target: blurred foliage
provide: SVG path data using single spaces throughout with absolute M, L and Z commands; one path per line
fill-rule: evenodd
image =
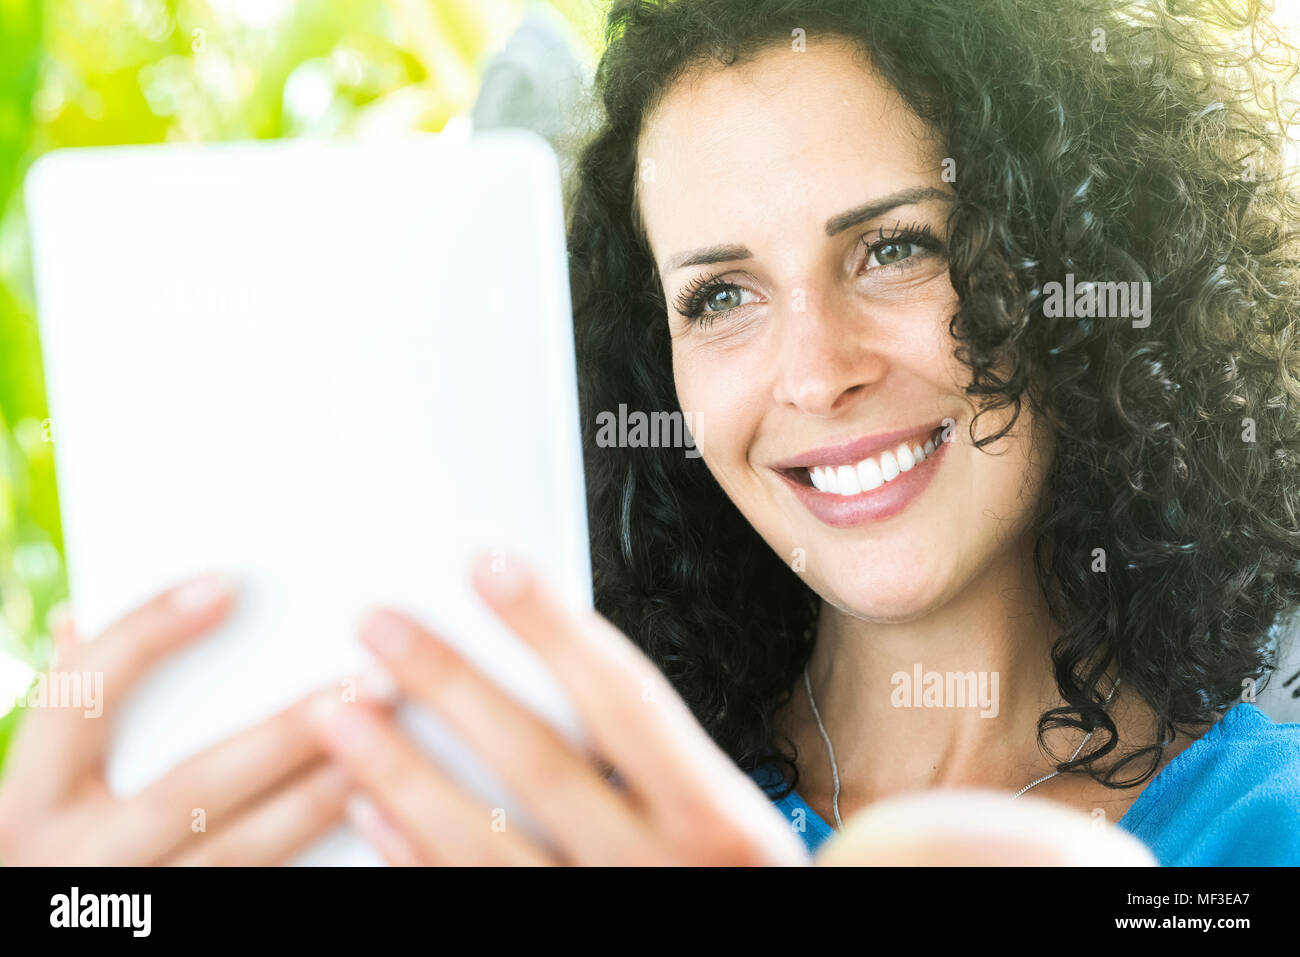
M 58 147 L 306 136 L 378 136 L 412 130 L 437 131 L 470 112 L 484 65 L 531 7 L 543 7 L 566 33 L 580 61 L 594 62 L 599 36 L 601 0 L 554 0 L 545 4 L 513 0 L 46 0 L 0 0 L 0 764 L 22 708 L 6 712 L 16 675 L 47 666 L 51 654 L 45 616 L 66 593 L 51 441 L 42 380 L 20 188 L 23 173 L 35 156 Z

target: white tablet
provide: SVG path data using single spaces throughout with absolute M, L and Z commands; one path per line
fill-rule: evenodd
M 570 736 L 579 734 L 575 716 L 536 657 L 490 615 L 469 589 L 465 564 L 472 549 L 506 546 L 531 559 L 575 607 L 591 606 L 591 590 L 572 336 L 558 167 L 545 141 L 526 132 L 495 132 L 452 144 L 429 134 L 391 143 L 317 141 L 80 149 L 51 153 L 34 165 L 25 186 L 71 593 L 80 631 L 92 635 L 141 600 L 192 573 L 230 569 L 244 582 L 234 615 L 217 631 L 163 666 L 135 694 L 118 720 L 107 773 L 118 793 L 137 791 L 186 755 L 365 665 L 356 625 L 365 606 L 387 602 L 417 614 Z M 437 755 L 496 806 L 510 806 L 501 785 L 433 716 L 408 710 L 403 716 Z M 378 857 L 355 836 L 341 830 L 301 859 L 311 863 L 378 863 Z

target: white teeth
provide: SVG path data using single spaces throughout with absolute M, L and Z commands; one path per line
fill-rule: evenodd
M 857 469 L 859 482 L 863 491 L 868 491 L 878 487 L 885 482 L 879 466 L 874 459 L 868 458 L 858 464 Z
M 882 452 L 878 459 L 868 457 L 854 466 L 821 466 L 808 469 L 809 478 L 814 488 L 823 492 L 849 496 L 872 490 L 910 470 L 932 456 L 938 447 L 933 433 L 924 443 L 900 444 L 895 450 Z
M 889 481 L 897 477 L 900 473 L 899 465 L 893 454 L 888 451 L 884 451 L 880 457 L 880 463 L 881 471 L 885 481 Z
M 905 443 L 898 447 L 894 454 L 897 460 L 898 467 L 900 472 L 905 472 L 910 470 L 916 463 L 911 450 Z

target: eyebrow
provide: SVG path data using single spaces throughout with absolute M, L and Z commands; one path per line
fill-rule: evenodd
M 747 247 L 735 245 L 716 245 L 676 254 L 664 261 L 661 273 L 666 274 L 684 267 L 747 259 L 752 257 L 752 253 Z
M 933 187 L 913 187 L 897 191 L 836 215 L 826 221 L 825 229 L 827 236 L 833 236 L 845 230 L 875 218 L 895 208 L 935 199 L 950 200 L 955 198 L 953 193 Z M 748 248 L 740 245 L 715 245 L 675 254 L 664 261 L 661 267 L 661 276 L 688 266 L 706 265 L 751 258 L 753 254 Z
M 916 204 L 928 200 L 936 199 L 951 200 L 955 198 L 951 192 L 932 187 L 917 187 L 903 189 L 832 217 L 825 222 L 825 229 L 827 236 L 833 236 L 845 230 L 875 218 L 900 206 Z

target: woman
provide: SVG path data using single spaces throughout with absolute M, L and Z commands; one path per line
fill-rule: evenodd
M 476 586 L 503 619 L 544 657 L 585 717 L 597 754 L 576 753 L 416 623 L 392 611 L 375 614 L 362 635 L 405 693 L 446 717 L 498 770 L 540 825 L 540 839 L 505 826 L 418 754 L 378 699 L 350 707 L 326 693 L 188 763 L 138 799 L 110 799 L 96 774 L 102 740 L 46 714 L 29 718 L 0 801 L 0 855 L 15 859 L 279 861 L 335 822 L 349 790 L 356 823 L 392 863 L 798 863 L 848 817 L 891 796 L 946 787 L 977 788 L 1049 803 L 1075 821 L 1117 822 L 1166 864 L 1300 864 L 1300 726 L 1274 724 L 1249 702 L 1300 595 L 1300 334 L 1293 198 L 1280 178 L 1282 141 L 1239 37 L 1270 35 L 1256 11 L 1234 20 L 1214 4 L 1047 2 L 671 0 L 616 3 L 598 79 L 607 116 L 579 164 L 570 232 L 599 618 L 573 616 L 519 563 L 475 568 Z M 118 687 L 223 615 L 232 595 L 211 580 L 157 601 L 72 658 Z M 697 448 L 608 448 L 597 438 L 597 418 L 620 407 L 688 413 Z M 220 800 L 222 826 L 196 838 L 188 829 L 190 807 Z M 842 860 L 881 860 L 878 830 L 849 843 Z M 97 813 L 115 820 L 113 840 L 76 828 Z

